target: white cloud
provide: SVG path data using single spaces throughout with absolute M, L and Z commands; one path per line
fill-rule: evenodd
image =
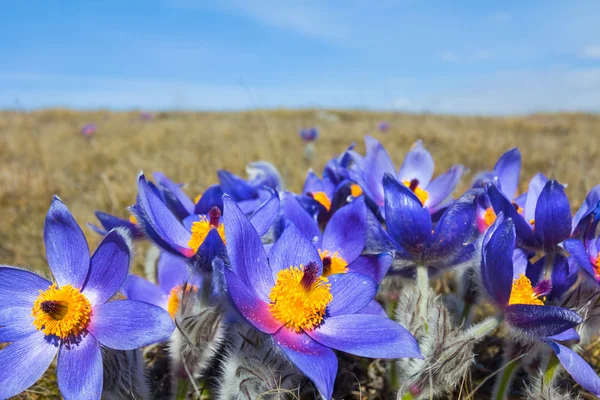
M 581 50 L 580 55 L 581 58 L 592 59 L 600 59 L 600 45 L 590 45 L 585 47 Z

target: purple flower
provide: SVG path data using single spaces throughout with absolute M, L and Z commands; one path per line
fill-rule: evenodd
M 282 201 L 282 208 L 284 217 L 295 226 L 300 233 L 317 247 L 323 266 L 323 276 L 349 272 L 367 275 L 378 283 L 384 278 L 392 262 L 392 256 L 388 253 L 361 255 L 367 238 L 367 209 L 363 197 L 358 198 L 336 211 L 328 222 L 323 233 L 321 233 L 317 222 L 302 206 L 296 197 L 287 192 Z
M 572 225 L 572 237 L 583 237 L 586 231 L 590 231 L 591 225 L 595 223 L 594 228 L 597 226 L 599 215 L 600 217 L 600 185 L 596 185 L 588 194 L 584 202 L 573 218 Z
M 133 300 L 141 301 L 158 306 L 169 312 L 173 318 L 179 309 L 180 297 L 183 291 L 192 291 L 196 292 L 201 289 L 202 278 L 198 275 L 191 275 L 187 265 L 187 260 L 181 257 L 176 256 L 166 252 L 162 252 L 158 261 L 157 270 L 157 278 L 158 284 L 152 283 L 141 277 L 132 274 L 128 276 L 123 287 L 122 292 L 128 299 Z
M 390 124 L 386 121 L 380 121 L 378 124 L 378 130 L 383 133 L 388 132 L 389 128 L 390 128 Z
M 142 173 L 138 179 L 138 196 L 137 203 L 132 209 L 147 236 L 162 249 L 176 255 L 190 259 L 191 265 L 200 273 L 211 273 L 212 263 L 215 257 L 226 259 L 224 244 L 224 228 L 220 208 L 212 207 L 206 215 L 190 215 L 181 222 L 171 211 L 159 197 L 147 182 Z M 276 193 L 272 192 L 271 197 L 260 206 L 251 217 L 252 223 L 261 234 L 265 234 L 279 213 L 279 199 Z
M 467 192 L 448 207 L 441 217 L 438 223 L 434 226 L 430 212 L 414 192 L 391 175 L 386 173 L 383 179 L 385 194 L 385 222 L 390 240 L 390 244 L 395 252 L 395 268 L 407 268 L 421 265 L 430 267 L 430 272 L 435 272 L 436 269 L 453 266 L 472 257 L 476 248 L 473 238 L 476 234 L 475 224 L 477 199 L 481 191 L 474 189 Z
M 304 128 L 299 131 L 299 134 L 303 141 L 307 142 L 311 142 L 317 139 L 319 135 L 319 132 L 317 127 L 312 127 L 310 128 Z
M 140 118 L 144 121 L 152 121 L 155 117 L 155 115 L 153 113 L 149 112 L 141 112 L 140 114 Z
M 481 269 L 481 280 L 486 291 L 496 305 L 502 310 L 507 324 L 515 331 L 533 339 L 547 343 L 555 353 L 563 366 L 582 387 L 598 396 L 600 392 L 600 379 L 589 365 L 576 353 L 559 342 L 579 339 L 574 327 L 582 322 L 582 318 L 574 311 L 560 307 L 544 305 L 545 297 L 551 290 L 552 283 L 542 280 L 534 287 L 526 274 L 527 261 L 520 257 L 515 257 L 515 245 L 516 241 L 515 224 L 510 218 L 505 220 L 501 213 L 492 227 L 486 233 L 484 239 Z
M 541 174 L 537 174 L 530 182 L 523 206 L 511 201 L 502 193 L 498 187 L 491 183 L 487 183 L 487 194 L 496 214 L 503 213 L 507 218 L 511 218 L 515 226 L 519 247 L 532 250 L 543 250 L 547 252 L 554 252 L 559 244 L 570 237 L 572 221 L 569 201 L 564 191 L 564 187 L 555 180 L 549 180 Z
M 421 357 L 416 340 L 410 333 L 397 323 L 377 314 L 356 314 L 371 302 L 377 291 L 377 284 L 367 276 L 351 273 L 332 275 L 328 278 L 322 276 L 323 266 L 317 249 L 291 224 L 271 248 L 268 257 L 258 234 L 248 219 L 230 197 L 224 196 L 225 233 L 231 269 L 226 269 L 225 274 L 229 296 L 243 316 L 259 330 L 272 336 L 274 341 L 294 364 L 313 381 L 320 393 L 327 398 L 331 398 L 337 367 L 337 358 L 332 348 L 365 357 L 382 358 Z M 298 298 L 303 298 L 302 307 L 298 306 Z
M 143 231 L 139 225 L 136 218 L 132 216 L 128 219 L 124 219 L 104 212 L 96 211 L 95 214 L 102 226 L 102 228 L 90 223 L 86 224 L 93 230 L 100 235 L 106 235 L 111 230 L 115 228 L 124 228 L 133 239 L 141 239 L 145 237 Z
M 246 171 L 248 176 L 248 181 L 250 185 L 259 188 L 266 186 L 281 193 L 284 189 L 284 182 L 278 170 L 272 163 L 265 161 L 250 162 L 246 167 Z
M 93 123 L 88 123 L 81 128 L 81 132 L 84 137 L 89 138 L 93 136 L 97 133 L 97 128 L 95 124 Z
M 175 328 L 168 314 L 160 308 L 146 303 L 127 300 L 109 301 L 119 289 L 126 278 L 132 256 L 127 239 L 118 229 L 109 232 L 91 257 L 84 235 L 69 211 L 59 198 L 55 197 L 47 215 L 44 230 L 44 238 L 48 263 L 55 279 L 55 284 L 33 273 L 10 267 L 0 267 L 0 342 L 12 342 L 9 346 L 0 351 L 0 399 L 15 396 L 39 380 L 58 352 L 57 378 L 60 391 L 66 399 L 99 399 L 102 391 L 103 371 L 101 346 L 119 350 L 132 350 L 167 339 Z
M 574 261 L 578 266 L 586 272 L 588 276 L 594 279 L 596 283 L 600 284 L 600 237 L 596 237 L 595 233 L 599 220 L 595 220 L 591 225 L 591 229 L 588 229 L 582 239 L 569 239 L 564 242 L 564 247 L 570 252 L 570 259 Z
M 432 180 L 434 169 L 434 161 L 430 154 L 423 146 L 422 141 L 418 140 L 407 154 L 400 169 L 396 172 L 393 162 L 384 148 L 375 138 L 365 136 L 366 154 L 364 159 L 353 152 L 354 164 L 350 168 L 350 178 L 356 182 L 364 191 L 367 196 L 383 211 L 384 201 L 384 188 L 383 179 L 385 174 L 390 174 L 411 190 L 419 199 L 425 208 L 432 214 L 446 207 L 451 194 L 461 177 L 464 169 L 460 164 L 452 167 L 445 173 Z

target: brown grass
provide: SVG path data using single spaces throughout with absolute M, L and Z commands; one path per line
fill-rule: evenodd
M 162 171 L 175 180 L 188 183 L 187 191 L 192 197 L 216 181 L 216 170 L 224 168 L 243 175 L 246 163 L 260 159 L 271 161 L 279 168 L 289 188 L 297 191 L 301 189 L 308 166 L 303 158 L 303 146 L 295 131 L 302 126 L 318 125 L 321 131 L 313 168 L 320 172 L 328 159 L 341 152 L 350 142 L 357 141 L 359 151 L 363 151 L 363 135 L 371 134 L 383 142 L 398 167 L 411 143 L 421 137 L 436 160 L 436 175 L 456 163 L 461 163 L 470 169 L 459 187 L 459 191 L 466 189 L 475 173 L 483 169 L 490 169 L 504 150 L 518 145 L 523 155 L 521 190 L 525 190 L 528 181 L 538 170 L 568 185 L 567 192 L 576 210 L 588 190 L 600 181 L 600 116 L 577 114 L 542 115 L 514 118 L 461 117 L 349 111 L 278 111 L 226 113 L 160 113 L 154 121 L 141 122 L 138 113 L 78 112 L 67 110 L 48 110 L 28 113 L 0 111 L 0 263 L 46 270 L 42 231 L 45 214 L 55 193 L 62 197 L 80 223 L 95 222 L 94 210 L 102 210 L 126 217 L 126 207 L 134 203 L 136 192 L 136 175 L 141 169 L 147 173 Z M 95 122 L 99 128 L 97 136 L 87 141 L 79 132 L 80 127 L 89 122 Z M 386 119 L 392 126 L 388 133 L 376 132 L 377 121 Z M 91 249 L 95 248 L 100 238 L 85 226 Z M 43 392 L 56 388 L 43 382 L 35 387 Z M 29 392 L 24 398 L 44 398 L 39 392 Z

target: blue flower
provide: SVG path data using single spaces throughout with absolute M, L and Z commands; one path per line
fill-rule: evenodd
M 59 198 L 55 197 L 47 215 L 44 230 L 44 238 L 48 263 L 55 280 L 54 284 L 33 273 L 11 267 L 0 267 L 0 342 L 12 342 L 0 352 L 0 399 L 15 396 L 39 380 L 58 352 L 57 378 L 60 391 L 66 399 L 99 399 L 102 391 L 103 371 L 101 346 L 119 350 L 132 350 L 167 339 L 175 328 L 168 314 L 160 308 L 146 303 L 127 300 L 109 301 L 119 289 L 126 278 L 132 256 L 127 239 L 118 229 L 109 232 L 91 257 L 85 237 L 70 212 Z
M 323 396 L 330 400 L 337 371 L 337 358 L 332 348 L 365 357 L 381 358 L 422 357 L 415 338 L 400 325 L 384 316 L 376 314 L 357 314 L 373 300 L 377 290 L 377 284 L 367 276 L 351 273 L 332 275 L 328 278 L 322 276 L 323 266 L 317 249 L 292 224 L 287 228 L 277 242 L 271 247 L 268 256 L 254 227 L 232 199 L 226 196 L 224 200 L 224 215 L 227 246 L 231 268 L 225 270 L 229 296 L 242 315 L 259 330 L 270 335 L 286 356 L 312 381 Z M 298 306 L 298 299 L 302 299 L 302 306 Z
M 104 236 L 111 230 L 117 228 L 121 228 L 126 230 L 132 239 L 141 239 L 145 237 L 144 233 L 138 223 L 137 219 L 133 216 L 128 219 L 124 219 L 104 212 L 96 211 L 95 214 L 102 227 L 99 227 L 90 223 L 86 224 L 97 233 Z
M 560 307 L 544 305 L 545 297 L 550 291 L 552 284 L 548 281 L 541 281 L 534 287 L 526 274 L 527 261 L 523 262 L 523 258 L 515 255 L 516 232 L 514 222 L 500 214 L 494 225 L 485 234 L 481 268 L 481 279 L 486 292 L 503 313 L 507 324 L 515 331 L 533 339 L 546 343 L 552 348 L 562 365 L 581 386 L 597 396 L 600 395 L 600 379 L 591 367 L 576 353 L 560 343 L 579 339 L 574 327 L 582 322 L 582 318 L 574 311 Z

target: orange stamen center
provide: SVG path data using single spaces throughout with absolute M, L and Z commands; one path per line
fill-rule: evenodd
M 514 279 L 508 305 L 516 304 L 539 305 L 544 305 L 545 298 L 536 292 L 532 286 L 531 282 L 525 275 L 521 274 L 518 279 Z
M 224 225 L 219 222 L 220 215 L 221 215 L 220 211 L 217 207 L 213 207 L 209 212 L 208 218 L 205 216 L 200 216 L 200 220 L 193 223 L 191 229 L 191 237 L 187 245 L 196 253 L 206 238 L 211 229 L 217 229 L 219 235 L 223 241 L 223 243 L 226 243 L 224 228 Z
M 347 273 L 348 271 L 347 265 L 348 265 L 347 261 L 340 256 L 338 252 L 333 253 L 333 254 L 326 250 L 322 251 L 319 249 L 319 254 L 321 258 L 323 265 L 323 271 L 322 276 L 327 277 L 334 274 L 338 274 Z
M 361 187 L 357 184 L 352 184 L 350 187 L 351 191 L 351 195 L 354 197 L 356 197 L 360 196 L 363 192 Z
M 332 204 L 330 199 L 325 192 L 314 192 L 309 194 L 313 197 L 314 201 L 315 200 L 319 203 L 329 212 Z
M 405 180 L 407 181 L 403 181 L 403 184 L 409 188 L 417 197 L 421 202 L 423 206 L 427 200 L 428 200 L 429 196 L 428 192 L 420 187 L 419 185 L 419 181 L 416 179 L 412 179 L 411 181 Z
M 70 285 L 66 285 L 59 288 L 56 283 L 49 287 L 46 291 L 41 291 L 34 303 L 32 310 L 32 315 L 34 318 L 33 325 L 39 330 L 43 330 L 45 335 L 52 335 L 61 339 L 65 339 L 78 336 L 86 329 L 90 321 L 92 310 L 91 304 L 87 298 L 77 289 Z

